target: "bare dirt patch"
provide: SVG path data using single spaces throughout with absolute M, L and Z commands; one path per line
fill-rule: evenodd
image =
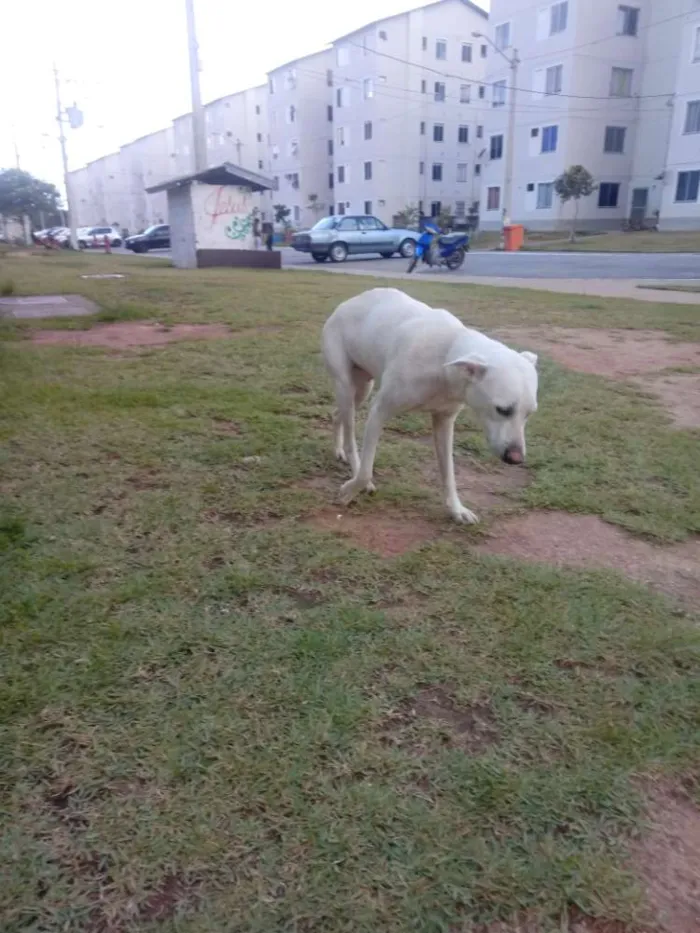
M 159 324 L 139 322 L 117 322 L 113 323 L 98 324 L 89 330 L 74 331 L 62 330 L 44 330 L 32 332 L 31 339 L 33 343 L 41 345 L 92 346 L 120 349 L 142 346 L 162 346 L 173 342 L 189 340 L 218 339 L 233 336 L 229 326 L 218 324 L 177 324 L 170 326 Z
M 395 557 L 416 549 L 427 542 L 436 539 L 441 532 L 437 526 L 423 518 L 410 514 L 390 515 L 385 512 L 378 511 L 365 515 L 342 512 L 335 508 L 322 511 L 311 517 L 307 522 L 313 527 L 322 531 L 335 533 L 349 539 L 358 546 L 387 558 Z
M 635 580 L 696 606 L 700 600 L 700 540 L 695 539 L 672 546 L 659 546 L 631 536 L 597 517 L 549 511 L 529 513 L 506 520 L 496 526 L 477 548 L 483 553 L 510 556 L 529 562 L 546 563 L 561 567 L 615 569 Z
M 472 507 L 481 512 L 497 511 L 505 509 L 515 496 L 529 484 L 530 476 L 524 467 L 494 467 L 487 470 L 479 466 L 475 461 L 455 459 L 455 477 L 460 496 L 465 505 Z M 433 462 L 426 464 L 424 471 L 426 483 L 429 488 L 439 488 L 440 484 L 437 465 Z
M 619 379 L 681 366 L 700 366 L 700 343 L 688 343 L 674 342 L 661 331 L 625 330 L 618 329 L 610 330 L 587 328 L 555 328 L 544 334 L 537 330 L 523 329 L 511 329 L 501 332 L 500 336 L 518 345 L 545 353 L 564 366 L 576 371 Z
M 633 866 L 645 889 L 647 902 L 660 929 L 669 933 L 696 933 L 700 928 L 700 811 L 686 795 L 668 788 L 656 787 L 650 795 L 647 813 L 649 824 L 633 847 L 632 856 Z
M 641 387 L 652 394 L 657 396 L 669 412 L 676 427 L 683 429 L 700 429 L 700 374 L 678 374 L 666 374 L 653 380 L 638 381 Z
M 420 748 L 420 739 L 412 733 L 421 720 L 436 723 L 445 728 L 442 738 L 444 744 L 462 749 L 472 754 L 480 754 L 497 741 L 499 737 L 494 715 L 488 703 L 475 703 L 461 707 L 444 687 L 432 685 L 422 687 L 416 696 L 403 702 L 386 717 L 381 739 L 387 744 L 412 747 L 417 752 Z

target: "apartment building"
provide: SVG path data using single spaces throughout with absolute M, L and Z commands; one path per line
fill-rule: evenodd
M 480 153 L 483 147 L 483 84 L 487 51 L 483 40 L 472 35 L 486 30 L 487 13 L 467 0 L 441 0 L 419 9 L 374 22 L 334 42 L 332 92 L 333 132 L 328 151 L 333 154 L 333 199 L 335 213 L 371 213 L 388 223 L 408 205 L 418 206 L 424 214 L 436 216 L 444 209 L 464 218 L 471 203 L 479 198 Z
M 487 229 L 500 227 L 504 203 L 509 111 L 514 92 L 516 108 L 511 219 L 535 230 L 565 228 L 570 222 L 573 206 L 562 205 L 554 191 L 553 180 L 571 164 L 582 164 L 593 174 L 599 189 L 580 203 L 578 226 L 582 229 L 618 228 L 629 218 L 659 218 L 661 227 L 700 226 L 695 172 L 700 154 L 700 103 L 696 111 L 692 102 L 700 96 L 700 53 L 695 61 L 700 9 L 699 0 L 595 0 L 558 0 L 533 7 L 531 0 L 492 0 L 490 38 L 503 55 L 495 51 L 488 59 L 487 77 L 489 112 L 486 122 L 487 152 L 481 195 L 481 226 Z M 508 61 L 516 49 L 520 61 L 515 89 Z
M 291 212 L 289 220 L 296 226 L 311 225 L 331 210 L 333 174 L 333 137 L 332 74 L 333 52 L 329 49 L 288 63 L 268 74 L 268 107 L 270 172 L 276 182 L 273 203 L 284 204 Z

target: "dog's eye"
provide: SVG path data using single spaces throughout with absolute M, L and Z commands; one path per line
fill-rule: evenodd
M 496 407 L 496 410 L 499 415 L 505 418 L 510 418 L 514 413 L 515 409 L 515 405 L 512 405 L 508 407 Z

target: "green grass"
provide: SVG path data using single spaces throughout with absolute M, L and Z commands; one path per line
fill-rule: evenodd
M 232 339 L 121 353 L 21 343 L 34 327 L 91 327 L 92 321 L 0 322 L 0 594 L 0 727 L 2 814 L 0 925 L 5 932 L 103 930 L 112 917 L 122 930 L 439 933 L 529 910 L 550 933 L 574 905 L 588 914 L 630 920 L 641 910 L 637 883 L 625 863 L 625 841 L 638 827 L 644 775 L 683 775 L 698 762 L 700 638 L 691 618 L 669 601 L 610 572 L 566 572 L 475 555 L 467 546 L 477 532 L 464 528 L 397 560 L 383 560 L 302 522 L 324 503 L 303 480 L 344 474 L 333 462 L 327 423 L 331 392 L 317 352 L 320 326 L 334 305 L 366 285 L 355 276 L 215 270 L 181 273 L 153 260 L 53 255 L 0 259 L 0 277 L 11 276 L 18 294 L 76 292 L 100 302 L 105 318 L 227 323 L 241 333 Z M 528 429 L 533 482 L 515 505 L 592 513 L 664 543 L 700 531 L 697 433 L 670 430 L 668 418 L 634 387 L 566 371 L 543 358 L 540 409 Z M 698 339 L 693 307 L 410 282 L 406 290 L 487 329 L 515 325 L 663 328 L 680 339 Z M 424 419 L 411 414 L 381 442 L 378 496 L 355 506 L 361 514 L 406 513 L 398 497 L 438 525 L 444 522 L 438 498 L 420 476 L 433 455 L 410 437 L 426 430 Z M 413 702 L 439 688 L 462 710 L 483 711 L 489 740 L 473 746 L 449 724 L 408 713 Z M 458 448 L 489 465 L 480 435 L 466 416 L 458 432 Z M 82 281 L 81 271 L 126 271 L 124 280 Z
M 635 252 L 650 253 L 700 253 L 700 232 L 670 233 L 647 231 L 626 233 L 618 232 L 581 236 L 572 245 L 564 234 L 557 238 L 555 234 L 546 234 L 550 241 L 527 238 L 525 248 L 538 251 L 582 251 L 631 253 Z

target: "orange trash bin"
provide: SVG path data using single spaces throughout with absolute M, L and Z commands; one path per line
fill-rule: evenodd
M 504 226 L 504 239 L 506 251 L 518 251 L 524 246 L 524 226 L 520 224 L 512 224 Z

